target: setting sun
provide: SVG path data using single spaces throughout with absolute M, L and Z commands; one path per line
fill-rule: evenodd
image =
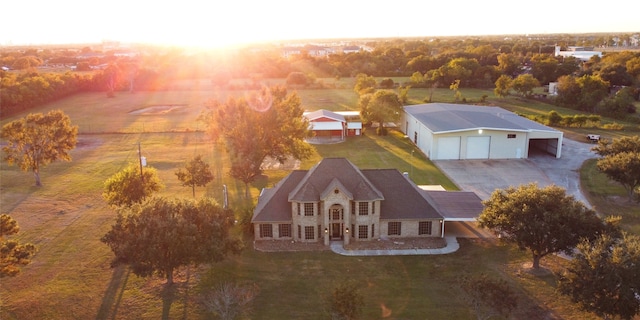
M 150 4 L 146 2 L 115 0 L 100 6 L 88 6 L 86 2 L 75 0 L 23 2 L 12 1 L 3 5 L 3 12 L 28 12 L 28 16 L 17 14 L 4 15 L 0 21 L 0 45 L 82 43 L 94 43 L 104 40 L 186 46 L 219 47 L 256 42 L 310 39 L 417 37 L 468 35 L 566 33 L 611 32 L 633 32 L 640 28 L 636 16 L 618 14 L 619 6 L 603 6 L 597 9 L 560 2 L 548 7 L 516 4 L 499 0 L 481 2 L 465 0 L 457 1 L 454 6 L 447 2 L 408 1 L 391 5 L 387 2 L 357 2 L 330 0 L 319 3 L 303 3 L 287 0 L 206 2 L 191 0 Z M 640 3 L 625 3 L 625 12 L 638 12 Z M 557 19 L 559 13 L 571 14 Z

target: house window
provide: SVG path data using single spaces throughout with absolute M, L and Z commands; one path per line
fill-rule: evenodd
M 290 237 L 292 236 L 291 231 L 291 224 L 279 224 L 279 235 L 281 238 L 286 237 Z
M 313 240 L 314 238 L 314 227 L 312 226 L 305 226 L 305 240 Z
M 297 214 L 300 215 L 301 215 L 301 210 L 300 203 L 297 203 Z
M 418 234 L 421 235 L 431 235 L 432 233 L 432 221 L 420 221 L 419 223 L 419 227 Z
M 372 213 L 372 215 L 375 214 L 375 210 L 376 206 L 375 207 L 375 202 L 373 202 L 372 205 L 371 209 Z
M 388 225 L 388 235 L 401 235 L 401 222 L 389 222 Z
M 313 210 L 314 204 L 312 203 L 304 203 L 304 215 L 307 216 L 313 216 Z
M 507 138 L 510 139 L 514 139 L 516 138 L 516 134 L 507 134 Z
M 272 238 L 273 236 L 272 224 L 260 224 L 260 234 L 261 238 Z
M 368 226 L 366 225 L 359 225 L 358 228 L 358 238 L 361 239 L 367 239 L 368 237 Z
M 356 201 L 352 201 L 351 204 L 351 214 L 355 214 L 355 209 Z
M 332 209 L 331 214 L 332 221 L 333 220 L 341 220 L 341 209 Z
M 297 230 L 297 238 L 300 239 L 302 238 L 301 233 L 301 227 L 300 225 L 296 226 L 298 227 Z
M 355 226 L 353 223 L 351 226 L 351 237 L 354 238 L 355 238 Z
M 374 238 L 375 236 L 375 224 L 372 224 L 371 229 L 371 237 Z
M 369 203 L 367 202 L 359 202 L 359 212 L 358 210 L 359 215 L 368 215 L 368 207 Z
M 321 229 L 321 225 L 318 225 L 318 230 L 317 228 L 318 232 L 318 239 L 321 239 L 322 238 Z

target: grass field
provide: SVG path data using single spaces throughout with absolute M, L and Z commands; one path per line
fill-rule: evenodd
M 103 181 L 131 162 L 137 161 L 139 145 L 150 166 L 157 168 L 165 187 L 160 193 L 165 196 L 191 197 L 191 189 L 180 186 L 173 172 L 196 154 L 201 154 L 213 169 L 215 180 L 205 188 L 196 188 L 196 196 L 206 195 L 221 200 L 223 183 L 229 187 L 231 207 L 244 208 L 248 204 L 241 196 L 245 187 L 227 176 L 228 160 L 223 149 L 210 141 L 195 120 L 205 100 L 243 92 L 225 93 L 202 90 L 121 94 L 110 100 L 100 93 L 79 95 L 39 108 L 37 112 L 60 108 L 80 127 L 79 146 L 72 152 L 73 162 L 57 162 L 43 169 L 41 175 L 44 187 L 35 188 L 32 175 L 0 163 L 0 201 L 3 213 L 8 213 L 17 220 L 22 229 L 17 239 L 35 243 L 40 249 L 33 262 L 16 278 L 3 278 L 0 284 L 0 319 L 197 319 L 210 317 L 198 303 L 200 292 L 224 280 L 258 284 L 260 292 L 254 303 L 254 319 L 324 319 L 322 297 L 339 281 L 354 280 L 362 286 L 365 300 L 364 319 L 475 319 L 474 315 L 465 301 L 458 286 L 461 276 L 472 273 L 486 273 L 507 280 L 518 293 L 520 303 L 515 315 L 517 319 L 596 319 L 591 315 L 582 313 L 566 299 L 555 292 L 554 274 L 534 275 L 523 271 L 522 265 L 530 261 L 528 255 L 509 246 L 477 241 L 463 241 L 459 252 L 444 256 L 400 257 L 343 257 L 327 252 L 287 253 L 261 253 L 251 250 L 251 242 L 243 253 L 219 264 L 182 269 L 176 278 L 178 284 L 171 288 L 164 288 L 162 279 L 145 279 L 136 277 L 125 268 L 110 269 L 111 251 L 99 240 L 115 220 L 115 213 L 107 207 L 101 197 Z M 335 145 L 319 145 L 311 159 L 302 162 L 299 168 L 308 169 L 323 157 L 346 157 L 361 168 L 394 168 L 411 173 L 417 184 L 440 184 L 451 190 L 457 189 L 431 162 L 418 152 L 412 154 L 413 146 L 402 134 L 393 133 L 385 137 L 366 135 Z M 305 107 L 313 109 L 322 102 L 330 110 L 355 109 L 355 95 L 350 89 L 298 90 Z M 254 202 L 262 187 L 273 185 L 288 173 L 289 169 L 272 169 L 250 187 Z M 151 106 L 166 104 L 184 106 L 177 113 L 146 115 L 130 112 Z M 565 261 L 555 256 L 542 260 L 543 266 L 553 271 L 561 270 Z M 473 91 L 462 94 L 469 99 L 477 99 L 487 91 Z M 450 91 L 442 89 L 438 93 L 444 99 L 453 96 Z M 416 90 L 416 100 L 425 93 Z M 527 110 L 535 112 L 534 106 L 526 106 Z

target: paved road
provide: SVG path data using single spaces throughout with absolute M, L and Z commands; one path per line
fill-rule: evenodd
M 590 207 L 580 189 L 579 169 L 585 160 L 598 156 L 590 150 L 594 144 L 582 143 L 564 138 L 561 159 L 548 155 L 540 155 L 524 159 L 496 160 L 437 160 L 433 162 L 462 190 L 475 192 L 482 200 L 487 199 L 494 190 L 534 182 L 542 187 L 553 184 L 563 187 L 570 194 Z

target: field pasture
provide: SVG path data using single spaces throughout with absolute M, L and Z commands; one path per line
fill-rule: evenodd
M 210 164 L 216 179 L 205 188 L 196 188 L 196 197 L 207 196 L 222 201 L 222 185 L 228 185 L 231 208 L 238 208 L 238 215 L 254 204 L 262 187 L 271 186 L 287 174 L 293 167 L 275 167 L 265 171 L 265 176 L 251 185 L 251 202 L 243 199 L 244 185 L 228 177 L 229 162 L 223 147 L 215 144 L 204 132 L 205 126 L 195 121 L 208 100 L 249 94 L 245 91 L 219 91 L 200 81 L 198 89 L 154 92 L 117 93 L 113 99 L 102 93 L 84 93 L 39 108 L 31 112 L 43 112 L 53 109 L 62 109 L 80 129 L 78 146 L 72 152 L 72 162 L 55 162 L 41 171 L 43 187 L 34 187 L 33 176 L 3 162 L 0 166 L 0 200 L 2 213 L 9 213 L 20 225 L 19 240 L 33 243 L 40 248 L 32 263 L 15 278 L 3 278 L 0 284 L 0 319 L 208 319 L 212 317 L 200 304 L 201 294 L 223 281 L 256 284 L 259 288 L 252 319 L 325 319 L 322 297 L 341 281 L 353 280 L 361 286 L 365 302 L 363 319 L 476 319 L 469 305 L 462 297 L 459 281 L 463 275 L 486 273 L 505 280 L 518 292 L 519 303 L 513 317 L 520 319 L 597 319 L 592 315 L 583 313 L 555 291 L 555 277 L 552 272 L 561 270 L 565 261 L 557 257 L 543 258 L 542 265 L 550 271 L 539 276 L 522 271 L 522 266 L 529 262 L 529 255 L 510 246 L 479 240 L 462 240 L 459 252 L 444 256 L 364 257 L 344 257 L 329 252 L 263 253 L 252 250 L 251 239 L 247 239 L 244 252 L 218 264 L 184 268 L 175 277 L 176 285 L 167 288 L 161 278 L 138 278 L 125 267 L 110 268 L 112 253 L 99 240 L 114 223 L 116 213 L 106 206 L 101 196 L 104 181 L 129 163 L 138 161 L 138 150 L 158 172 L 165 186 L 160 195 L 170 197 L 191 197 L 191 188 L 181 186 L 173 172 L 198 153 Z M 294 167 L 307 169 L 324 157 L 346 157 L 361 168 L 396 168 L 401 171 L 414 172 L 413 179 L 419 184 L 440 184 L 449 190 L 456 190 L 456 186 L 419 152 L 412 154 L 413 146 L 401 133 L 393 132 L 384 138 L 368 134 L 334 145 L 317 145 L 313 156 Z M 345 84 L 345 88 L 296 90 L 307 109 L 356 110 L 357 95 Z M 453 103 L 451 90 L 439 89 L 433 96 Z M 465 97 L 476 100 L 490 91 L 462 90 Z M 411 101 L 422 101 L 427 94 L 426 89 L 410 93 Z

